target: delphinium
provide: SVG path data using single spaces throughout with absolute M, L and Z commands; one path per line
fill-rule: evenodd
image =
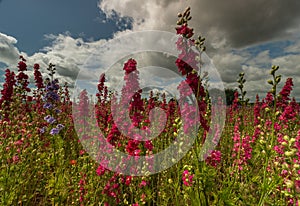
M 121 95 L 119 100 L 112 96 L 109 105 L 111 104 L 111 113 L 107 110 L 101 107 L 96 110 L 98 114 L 108 120 L 105 124 L 102 123 L 100 127 L 105 127 L 109 128 L 107 135 L 107 142 L 114 146 L 116 148 L 132 156 L 136 156 L 137 161 L 138 156 L 147 154 L 153 147 L 151 141 L 142 141 L 142 136 L 137 136 L 134 132 L 136 128 L 144 130 L 146 128 L 143 124 L 145 117 L 145 110 L 144 103 L 141 97 L 141 89 L 139 89 L 138 75 L 139 73 L 136 67 L 137 62 L 133 59 L 129 59 L 124 65 L 123 70 L 125 71 L 124 80 L 125 82 L 121 92 Z M 139 202 L 139 200 L 135 200 L 136 196 L 140 196 L 136 191 L 132 196 L 130 191 L 135 191 L 132 189 L 139 186 L 137 184 L 146 183 L 146 179 L 142 181 L 139 177 L 126 176 L 116 173 L 114 173 L 106 184 L 102 193 L 106 195 L 107 197 L 106 203 L 114 204 L 118 204 L 121 202 Z M 98 87 L 99 91 L 98 96 L 98 106 L 102 106 L 106 104 L 105 100 L 107 96 L 107 89 L 104 85 L 104 75 L 102 75 Z M 100 165 L 97 171 L 98 175 L 104 175 L 106 170 Z M 129 172 L 135 173 L 132 168 L 124 169 Z M 144 193 L 143 197 L 143 201 L 145 201 L 146 196 Z M 126 166 L 126 160 L 122 160 Z M 145 187 L 140 184 L 140 188 Z M 114 114 L 119 114 L 116 116 L 112 115 Z M 112 124 L 109 126 L 107 123 Z
M 14 88 L 16 83 L 15 74 L 14 72 L 9 70 L 10 69 L 6 69 L 5 72 L 5 81 L 3 85 L 3 89 L 1 91 L 1 95 L 0 104 L 1 112 L 0 116 L 1 120 L 5 120 L 8 121 L 9 119 L 10 103 L 11 105 L 13 95 L 14 93 Z
M 43 115 L 44 122 L 44 126 L 40 130 L 41 139 L 45 142 L 45 152 L 49 153 L 48 161 L 52 162 L 49 166 L 48 171 L 49 176 L 47 177 L 48 181 L 47 188 L 47 195 L 52 196 L 54 202 L 58 204 L 61 198 L 60 193 L 60 187 L 63 185 L 57 184 L 59 177 L 60 172 L 62 172 L 63 167 L 62 167 L 64 160 L 62 156 L 60 156 L 61 152 L 61 148 L 64 142 L 61 133 L 64 128 L 64 124 L 60 122 L 61 109 L 60 108 L 61 106 L 60 97 L 58 93 L 60 87 L 58 79 L 54 79 L 55 69 L 55 65 L 50 63 L 47 69 L 49 73 L 48 74 L 50 78 L 45 78 L 45 86 L 43 95 L 42 100 L 43 100 L 44 116 Z
M 20 60 L 17 67 L 18 67 L 18 72 L 15 76 L 15 86 L 13 90 L 13 99 L 11 99 L 11 101 L 19 103 L 18 107 L 14 107 L 10 112 L 11 118 L 10 116 L 10 120 L 12 117 L 16 118 L 16 115 L 19 118 L 25 117 L 27 113 L 30 114 L 31 110 L 30 106 L 29 105 L 32 100 L 32 97 L 28 94 L 31 90 L 29 87 L 29 77 L 27 74 L 27 69 L 26 58 L 25 60 L 23 56 L 20 56 Z
M 57 122 L 57 118 L 61 111 L 58 106 L 59 106 L 60 101 L 60 97 L 58 93 L 59 88 L 60 88 L 58 79 L 54 79 L 55 70 L 55 65 L 54 65 L 50 63 L 48 69 L 50 78 L 51 79 L 47 78 L 46 79 L 45 93 L 43 97 L 44 102 L 43 107 L 48 111 L 46 117 L 45 115 L 44 119 L 48 124 L 48 130 L 51 135 L 55 135 L 59 133 L 64 127 L 64 125 L 60 124 Z
M 290 155 L 290 151 L 295 151 L 297 150 L 293 140 L 296 139 L 296 134 L 299 129 L 297 121 L 297 113 L 289 112 L 289 116 L 285 116 L 284 110 L 289 107 L 293 107 L 293 112 L 298 110 L 294 100 L 290 101 L 289 96 L 293 86 L 292 79 L 288 78 L 286 83 L 281 92 L 277 93 L 279 83 L 281 79 L 281 75 L 276 75 L 276 71 L 280 68 L 277 66 L 273 66 L 270 73 L 274 79 L 267 81 L 272 87 L 264 99 L 260 103 L 258 95 L 252 110 L 253 112 L 253 129 L 249 129 L 249 123 L 243 125 L 245 129 L 246 127 L 251 138 L 249 142 L 253 149 L 251 159 L 248 160 L 247 170 L 250 170 L 242 176 L 247 176 L 251 180 L 247 183 L 253 190 L 257 189 L 255 193 L 252 194 L 252 201 L 256 200 L 259 205 L 267 204 L 286 205 L 293 205 L 297 203 L 296 193 L 293 193 L 297 187 L 290 187 L 290 182 L 294 182 L 297 183 L 297 170 L 292 169 L 297 162 L 295 156 Z M 261 165 L 258 167 L 249 167 L 249 165 Z M 244 184 L 247 182 L 244 179 L 240 184 Z M 292 142 L 287 141 L 291 138 Z M 244 118 L 243 122 L 246 122 Z
M 101 131 L 105 132 L 106 127 L 107 128 L 109 121 L 108 123 L 109 112 L 111 112 L 107 109 L 110 108 L 107 106 L 109 102 L 108 99 L 109 95 L 107 86 L 104 85 L 105 81 L 105 73 L 104 73 L 100 75 L 99 82 L 97 86 L 98 92 L 96 95 L 97 97 L 97 104 L 94 106 L 96 107 L 95 110 L 97 122 L 101 130 Z
M 2 159 L 8 163 L 6 166 L 6 170 L 1 170 L 3 179 L 7 181 L 1 182 L 1 188 L 5 188 L 5 193 L 1 193 L 1 204 L 7 205 L 10 204 L 17 204 L 30 201 L 29 198 L 23 198 L 27 195 L 31 194 L 32 188 L 28 179 L 29 176 L 33 174 L 32 168 L 30 166 L 32 154 L 31 150 L 33 149 L 37 133 L 35 129 L 35 117 L 31 105 L 33 105 L 32 98 L 29 93 L 31 90 L 29 87 L 29 77 L 27 74 L 27 66 L 26 61 L 21 55 L 18 65 L 18 73 L 16 75 L 8 69 L 6 71 L 6 82 L 4 83 L 4 87 L 1 93 L 2 94 L 1 101 L 2 104 L 1 109 L 4 113 L 3 118 L 1 121 L 1 127 L 4 126 L 1 130 L 1 147 L 6 149 L 1 151 Z M 22 190 L 16 186 L 21 182 L 23 187 Z
M 206 189 L 205 177 L 204 173 L 208 171 L 205 162 L 198 162 L 201 147 L 206 140 L 206 136 L 209 130 L 207 91 L 204 87 L 203 81 L 204 75 L 201 70 L 203 63 L 201 57 L 206 48 L 204 45 L 205 38 L 200 36 L 193 40 L 194 33 L 193 29 L 189 27 L 188 23 L 191 19 L 189 6 L 184 12 L 178 14 L 179 19 L 177 22 L 176 30 L 179 37 L 176 44 L 179 51 L 181 52 L 177 58 L 176 63 L 178 70 L 185 78 L 178 87 L 180 93 L 180 97 L 179 101 L 180 107 L 181 121 L 180 121 L 183 126 L 183 134 L 191 136 L 192 135 L 195 140 L 193 148 L 184 159 L 191 158 L 192 160 L 189 165 L 184 165 L 185 168 L 189 168 L 189 170 L 183 169 L 182 172 L 182 176 L 185 177 L 189 175 L 191 181 L 184 181 L 183 184 L 184 185 L 182 193 L 184 195 L 184 199 L 187 204 L 207 204 L 208 198 L 210 191 Z M 208 163 L 214 162 L 213 158 L 217 156 L 213 154 L 221 154 L 217 151 L 214 151 L 209 157 Z M 199 121 L 201 130 L 194 130 Z M 192 186 L 198 189 L 194 191 L 188 187 Z M 195 103 L 192 106 L 187 99 Z
M 38 64 L 34 64 L 34 77 L 36 89 L 34 90 L 33 91 L 33 101 L 35 101 L 35 104 L 32 104 L 32 106 L 33 110 L 37 111 L 41 111 L 43 106 L 42 98 L 44 86 L 43 78 L 42 75 L 40 71 L 40 65 Z

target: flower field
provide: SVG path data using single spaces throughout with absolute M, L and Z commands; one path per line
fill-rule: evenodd
M 0 205 L 129 205 L 133 206 L 144 205 L 288 205 L 300 205 L 300 105 L 290 95 L 294 85 L 292 78 L 287 78 L 286 82 L 281 82 L 280 68 L 274 65 L 270 71 L 270 91 L 263 97 L 257 97 L 255 103 L 250 104 L 246 98 L 244 73 L 237 74 L 238 79 L 237 86 L 240 90 L 236 93 L 232 105 L 226 107 L 226 120 L 224 128 L 220 127 L 210 128 L 211 117 L 219 112 L 212 108 L 212 102 L 202 76 L 199 55 L 205 51 L 204 37 L 193 39 L 194 33 L 188 24 L 191 18 L 189 7 L 183 12 L 179 14 L 176 30 L 178 36 L 177 47 L 180 53 L 175 63 L 179 72 L 185 79 L 177 88 L 180 94 L 179 100 L 168 100 L 164 94 L 155 94 L 151 92 L 148 98 L 144 98 L 139 83 L 138 61 L 131 58 L 123 64 L 124 86 L 118 100 L 107 86 L 105 74 L 100 75 L 97 87 L 96 102 L 92 105 L 86 90 L 81 91 L 76 99 L 71 98 L 69 84 L 63 84 L 55 78 L 55 65 L 49 63 L 48 76 L 42 76 L 39 65 L 35 64 L 33 68 L 28 68 L 25 59 L 21 56 L 18 65 L 18 71 L 6 70 L 0 102 Z M 168 169 L 156 172 L 156 165 L 168 165 L 169 159 L 154 159 L 153 155 L 164 151 L 172 144 L 177 144 L 179 156 L 191 136 L 193 143 L 188 151 L 178 161 L 174 161 Z M 210 130 L 216 130 L 214 135 L 220 135 L 220 139 L 213 141 L 214 149 L 208 151 L 204 161 L 199 161 L 199 156 Z M 108 157 L 114 148 L 130 156 L 131 160 L 121 159 L 119 166 L 112 163 L 114 157 Z M 104 134 L 100 137 L 91 125 L 96 124 L 85 117 L 93 114 L 97 122 L 97 127 Z M 167 116 L 152 117 L 151 109 L 159 107 Z M 146 139 L 153 129 L 159 131 L 155 138 Z M 140 167 L 134 164 L 143 157 L 148 161 Z M 35 79 L 31 83 L 28 73 L 33 73 Z M 135 133 L 136 128 L 144 132 L 140 134 Z M 283 84 L 282 90 L 278 89 L 279 84 Z M 197 107 L 191 106 L 191 100 Z M 124 108 L 119 105 L 129 105 Z

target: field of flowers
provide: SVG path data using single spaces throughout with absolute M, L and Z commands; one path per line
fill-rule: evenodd
M 273 66 L 270 71 L 270 90 L 265 97 L 257 98 L 255 104 L 250 104 L 246 98 L 244 73 L 237 74 L 239 91 L 235 93 L 234 103 L 226 108 L 226 124 L 222 131 L 220 139 L 204 161 L 199 161 L 199 152 L 205 141 L 209 128 L 212 113 L 216 112 L 211 109 L 211 101 L 201 75 L 195 68 L 199 67 L 198 55 L 205 50 L 203 37 L 193 39 L 194 33 L 188 25 L 190 18 L 190 8 L 179 14 L 176 31 L 178 35 L 177 47 L 181 53 L 176 61 L 179 73 L 185 77 L 184 83 L 179 85 L 180 96 L 179 100 L 167 100 L 164 94 L 151 93 L 147 99 L 143 98 L 138 79 L 138 62 L 130 58 L 124 65 L 124 85 L 121 96 L 120 103 L 130 102 L 127 111 L 119 111 L 117 120 L 113 116 L 115 100 L 105 83 L 105 74 L 100 75 L 97 90 L 97 101 L 91 109 L 87 90 L 82 90 L 76 100 L 71 99 L 68 84 L 62 85 L 55 77 L 55 65 L 50 64 L 48 68 L 49 73 L 47 77 L 41 75 L 39 65 L 35 64 L 33 70 L 27 67 L 25 60 L 21 55 L 17 73 L 7 69 L 0 100 L 0 205 L 129 205 L 133 206 L 146 205 L 294 205 L 300 204 L 300 106 L 290 95 L 294 85 L 292 78 L 288 78 L 279 92 L 278 87 L 281 80 L 279 66 Z M 91 123 L 83 117 L 92 112 L 96 113 L 97 125 L 103 133 L 106 141 L 114 148 L 137 158 L 161 152 L 174 142 L 180 134 L 188 136 L 191 129 L 195 127 L 195 119 L 199 118 L 200 124 L 193 146 L 181 160 L 168 169 L 158 173 L 152 173 L 156 164 L 165 164 L 163 160 L 150 159 L 144 170 L 149 171 L 150 175 L 137 176 L 111 171 L 108 159 L 101 156 L 102 152 L 109 153 L 110 149 L 99 146 L 96 151 L 97 161 L 85 149 L 81 143 L 82 137 L 92 145 L 102 140 L 87 129 Z M 150 110 L 159 106 L 167 115 L 165 126 L 157 137 L 151 140 L 143 141 L 143 136 L 132 140 L 118 130 L 124 114 L 128 114 L 132 124 L 124 125 L 128 132 L 137 128 L 146 131 L 150 127 L 159 127 L 160 122 L 150 123 Z M 195 112 L 186 100 L 193 94 L 199 111 Z M 34 72 L 34 83 L 29 82 L 28 72 Z M 125 94 L 133 89 L 136 91 L 132 97 Z M 74 121 L 80 124 L 82 129 L 75 129 Z M 186 44 L 197 49 L 186 49 Z M 179 143 L 179 148 L 185 144 L 184 140 Z M 192 90 L 186 90 L 185 85 L 189 86 Z

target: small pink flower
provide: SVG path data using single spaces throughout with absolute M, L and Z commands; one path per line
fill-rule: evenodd
M 125 185 L 129 186 L 131 182 L 132 177 L 131 176 L 127 176 L 125 181 Z
M 146 141 L 144 144 L 145 148 L 151 151 L 152 151 L 153 147 L 153 145 L 151 141 Z
M 139 186 L 140 188 L 146 186 L 147 184 L 148 183 L 144 180 L 142 180 Z
M 146 194 L 143 193 L 141 196 L 141 200 L 144 201 L 146 197 Z
M 15 155 L 15 157 L 14 155 L 12 159 L 14 163 L 20 162 L 18 161 L 20 160 L 18 156 L 19 155 Z
M 23 144 L 23 140 L 21 138 L 19 141 L 18 139 L 15 143 L 14 141 L 14 145 L 19 146 Z
M 138 149 L 134 151 L 134 155 L 136 156 L 140 156 L 138 155 L 142 152 L 140 151 L 142 150 Z
M 85 151 L 84 150 L 80 150 L 80 155 L 86 154 L 85 153 Z
M 100 164 L 96 171 L 97 175 L 100 176 L 104 175 L 106 171 L 106 169 L 101 165 Z
M 182 176 L 183 184 L 186 186 L 192 186 L 194 175 L 195 174 L 191 174 L 191 176 L 188 170 L 184 170 Z

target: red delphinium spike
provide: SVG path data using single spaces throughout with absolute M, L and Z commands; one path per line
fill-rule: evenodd
M 120 201 L 121 190 L 119 182 L 119 178 L 118 174 L 114 174 L 107 183 L 102 192 L 102 194 L 106 194 L 109 197 L 114 198 L 111 200 L 115 201 L 116 206 Z
M 273 96 L 271 92 L 268 92 L 266 96 L 263 100 L 261 108 L 262 110 L 265 109 L 265 108 L 273 105 L 274 100 Z
M 147 104 L 147 111 L 149 114 L 149 111 L 155 107 L 155 99 L 153 95 L 153 91 L 151 90 L 150 92 L 148 101 L 146 102 Z
M 87 92 L 84 88 L 83 92 L 82 90 L 79 96 L 79 103 L 78 108 L 79 114 L 79 118 L 81 118 L 82 124 L 86 125 L 87 124 L 85 116 L 86 118 L 89 114 L 89 100 L 87 94 Z
M 139 83 L 139 72 L 136 67 L 137 63 L 134 59 L 129 59 L 124 65 L 123 70 L 125 70 L 125 77 L 124 75 L 125 84 L 123 88 L 122 87 L 121 102 L 122 105 L 126 105 L 129 103 L 130 116 L 133 121 L 133 125 L 137 126 L 142 122 L 143 116 L 141 115 L 141 111 L 144 111 L 144 103 L 141 97 L 142 91 L 140 88 Z M 123 112 L 127 112 L 129 111 L 125 111 Z
M 176 28 L 177 34 L 183 35 L 184 37 L 189 38 L 190 38 L 194 35 L 193 30 L 192 28 L 189 28 L 187 24 L 184 24 Z
M 111 145 L 116 146 L 118 141 L 121 134 L 118 129 L 118 127 L 114 124 L 113 124 L 111 129 L 110 129 L 109 133 L 107 137 L 107 143 L 108 141 Z
M 181 51 L 175 63 L 178 68 L 178 71 L 184 76 L 190 73 L 194 70 L 197 71 L 199 70 L 198 65 L 198 61 L 197 63 L 196 57 L 199 56 L 199 52 L 198 54 L 193 48 L 194 45 L 193 40 L 187 39 L 186 39 L 183 37 L 179 37 L 178 41 L 176 42 L 178 50 Z
M 290 99 L 289 97 L 292 90 L 293 85 L 293 81 L 292 78 L 287 78 L 286 82 L 279 94 L 280 95 L 278 99 L 279 101 L 277 102 L 277 106 L 282 107 L 283 109 L 287 106 L 288 102 Z
M 85 200 L 85 197 L 87 193 L 87 190 L 85 189 L 86 181 L 86 174 L 81 174 L 82 177 L 81 178 L 79 181 L 78 186 L 79 184 L 79 200 L 81 204 L 82 206 L 84 204 L 82 204 Z
M 21 60 L 18 64 L 18 71 L 20 72 L 27 71 L 27 64 L 25 62 L 26 60 L 25 59 L 21 59 Z
M 238 108 L 238 104 L 239 100 L 238 102 L 239 98 L 238 99 L 239 95 L 237 91 L 234 93 L 234 98 L 233 102 L 232 107 L 233 110 L 237 110 Z
M 232 157 L 239 157 L 239 159 L 235 159 L 234 161 L 234 165 L 238 166 L 239 170 L 243 170 L 243 166 L 246 165 L 247 165 L 249 159 L 250 160 L 252 156 L 252 151 L 251 140 L 252 138 L 248 135 L 244 136 L 246 137 L 241 137 L 241 135 L 239 129 L 240 124 L 239 122 L 240 120 L 235 124 L 234 129 L 234 133 L 233 140 L 234 144 Z
M 201 82 L 201 80 L 198 74 L 196 73 L 189 73 L 186 78 L 186 82 L 190 87 L 193 91 L 196 96 L 197 94 L 197 97 L 204 97 L 205 96 L 205 92 Z M 196 98 L 198 99 L 200 98 Z
M 289 104 L 293 104 L 295 111 L 298 112 L 299 116 L 300 114 L 300 104 L 298 104 L 295 98 L 296 97 L 293 97 L 291 103 Z
M 206 158 L 205 162 L 209 165 L 214 166 L 212 167 L 217 167 L 217 166 L 221 161 L 221 152 L 217 150 L 213 150 L 210 155 Z
M 12 72 L 8 69 L 6 69 L 5 72 L 5 81 L 3 85 L 3 89 L 1 90 L 1 94 L 2 96 L 0 100 L 0 108 L 2 108 L 9 105 L 12 99 L 14 88 L 16 81 L 14 72 Z M 4 103 L 6 105 L 1 105 Z
M 191 47 L 195 45 L 195 40 L 191 39 L 194 34 L 193 29 L 188 27 L 188 21 L 192 18 L 188 15 L 190 14 L 185 13 L 178 22 L 176 29 L 176 33 L 180 35 L 176 43 L 177 47 L 178 50 L 181 51 L 175 63 L 178 68 L 178 70 L 183 76 L 188 74 L 192 72 L 194 70 L 198 71 L 198 65 L 197 67 L 198 61 L 197 63 L 196 57 L 200 55 L 194 51 Z
M 283 155 L 284 151 L 284 147 L 283 144 L 288 144 L 288 141 L 283 138 L 284 135 L 281 133 L 280 132 L 277 136 L 277 142 L 278 144 L 273 147 L 275 148 L 273 148 L 278 154 Z
M 178 70 L 183 76 L 186 75 L 186 80 L 179 85 L 178 89 L 180 92 L 180 97 L 181 101 L 187 97 L 193 94 L 196 96 L 196 100 L 198 105 L 201 126 L 207 131 L 209 128 L 207 121 L 204 117 L 206 113 L 207 107 L 205 100 L 205 96 L 206 96 L 204 88 L 201 82 L 201 79 L 197 72 L 199 70 L 198 66 L 198 62 L 195 58 L 201 54 L 195 51 L 192 46 L 195 46 L 195 41 L 190 39 L 193 35 L 193 29 L 189 28 L 187 23 L 191 18 L 189 15 L 189 8 L 184 13 L 180 18 L 182 18 L 178 22 L 178 27 L 176 28 L 177 34 L 181 35 L 176 43 L 178 50 L 181 51 L 178 58 L 177 57 L 176 63 Z M 191 122 L 186 120 L 185 120 L 185 122 Z M 186 130 L 189 128 L 185 128 Z
M 100 176 L 104 175 L 107 170 L 106 168 L 101 165 L 99 165 L 96 171 L 97 175 Z
M 42 75 L 41 74 L 39 70 L 40 68 L 39 64 L 34 64 L 34 73 L 35 85 L 36 85 L 38 89 L 40 89 L 44 88 Z
M 144 111 L 144 103 L 141 97 L 142 90 L 138 90 L 133 96 L 133 98 L 132 96 L 133 100 L 130 106 L 130 110 L 133 111 L 140 111 L 136 113 L 138 114 L 136 115 L 140 114 L 141 111 Z
M 203 86 L 202 85 L 201 80 L 198 74 L 196 73 L 190 73 L 186 76 L 186 80 L 182 81 L 178 87 L 177 87 L 179 91 L 180 95 L 180 101 L 184 101 L 188 96 L 195 95 L 198 106 L 199 118 L 201 126 L 203 127 L 206 132 L 209 128 L 207 119 L 205 117 L 206 112 L 207 108 L 207 105 L 205 101 L 205 91 Z M 189 110 L 192 108 L 186 109 L 181 108 L 184 109 L 181 111 L 187 111 L 188 113 L 193 112 Z M 188 127 L 187 125 L 186 131 L 188 131 Z M 188 123 L 190 121 L 184 120 Z M 190 106 L 185 105 L 185 106 L 190 107 Z
M 299 115 L 299 106 L 295 100 L 293 101 L 292 101 L 287 105 L 285 107 L 283 113 L 279 116 L 279 120 L 285 123 L 289 122 L 287 121 L 295 122 L 297 118 L 297 115 Z
M 128 60 L 124 65 L 123 70 L 125 70 L 126 73 L 124 74 L 128 74 L 132 72 L 132 71 L 136 71 L 137 70 L 136 68 L 137 62 L 133 59 L 132 58 Z
M 193 184 L 193 182 L 194 174 L 191 174 L 188 170 L 184 170 L 182 174 L 182 180 L 184 185 L 188 187 L 192 186 Z
M 176 116 L 179 112 L 178 103 L 175 99 L 171 99 L 168 103 L 167 108 L 167 116 L 169 120 L 169 122 L 173 124 L 176 118 Z
M 28 79 L 29 79 L 28 75 L 23 72 L 26 71 L 27 71 L 27 66 L 25 62 L 26 61 L 21 55 L 20 57 L 21 61 L 18 64 L 18 71 L 19 71 L 17 75 L 16 76 L 18 86 L 21 90 L 22 99 L 26 101 L 27 100 L 27 96 L 25 92 L 29 92 L 32 90 L 28 87 L 29 83 Z M 29 109 L 26 105 L 26 110 L 30 110 Z
M 189 73 L 193 71 L 193 67 L 187 63 L 183 60 L 179 58 L 177 58 L 176 63 L 175 61 L 177 68 L 178 66 L 178 70 L 183 76 L 188 74 Z
M 127 144 L 126 149 L 127 153 L 133 156 L 137 156 L 139 155 L 135 152 L 138 150 L 138 145 L 139 147 L 140 142 L 136 140 L 129 140 Z
M 261 129 L 257 127 L 256 126 L 254 133 L 252 137 L 252 143 L 254 143 L 258 138 L 261 132 Z
M 105 81 L 106 81 L 105 77 L 105 73 L 104 73 L 100 75 L 99 82 L 97 88 L 98 88 L 98 92 L 96 94 L 98 100 L 97 101 L 97 105 L 96 103 L 95 108 L 96 118 L 100 129 L 105 130 L 107 127 L 109 123 L 108 119 L 109 115 L 108 115 L 109 113 L 107 105 L 106 105 L 108 101 L 107 96 L 108 98 L 108 89 L 106 85 L 105 87 Z
M 181 109 L 180 107 L 181 111 L 182 117 L 181 116 L 183 123 L 183 130 L 185 134 L 190 134 L 191 130 L 192 132 L 194 127 L 199 123 L 196 121 L 200 119 L 197 117 L 197 113 L 198 114 L 196 110 L 197 108 L 194 106 L 187 103 L 185 103 Z
M 107 86 L 104 85 L 106 80 L 105 77 L 105 73 L 104 73 L 100 75 L 99 82 L 97 86 L 98 92 L 96 95 L 98 99 L 98 104 L 99 102 L 102 106 L 106 101 L 107 99 L 108 91 Z

